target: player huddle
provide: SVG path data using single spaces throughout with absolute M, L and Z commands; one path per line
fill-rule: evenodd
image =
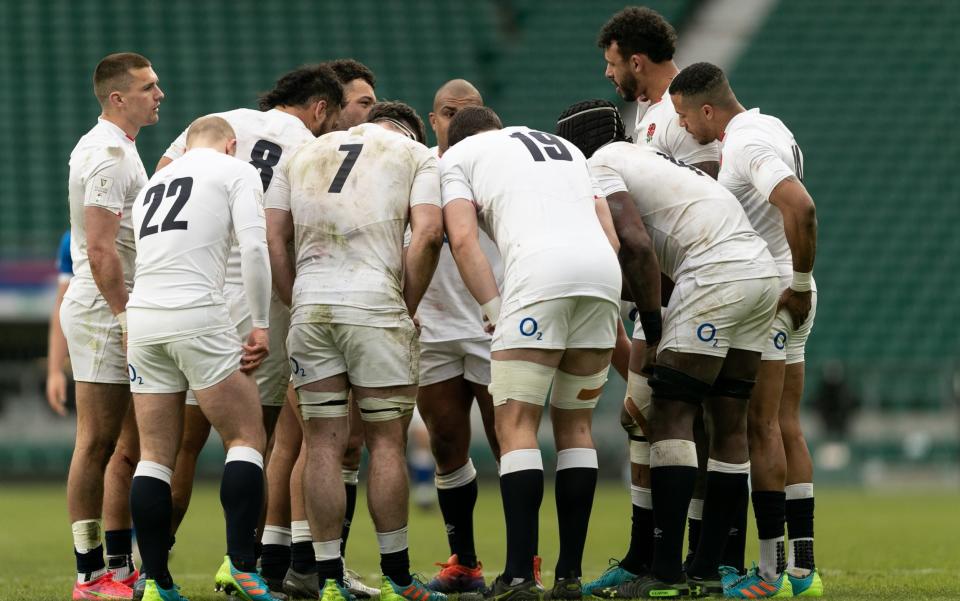
M 111 54 L 98 64 L 93 83 L 104 113 L 71 153 L 69 190 L 74 271 L 60 314 L 77 383 L 78 430 L 67 490 L 78 572 L 73 599 L 185 600 L 166 565 L 189 500 L 196 459 L 212 425 L 222 438 L 227 454 L 221 485 L 228 552 L 215 576 L 215 587 L 248 600 L 381 598 L 385 601 L 443 601 L 447 594 L 480 594 L 498 600 L 677 597 L 716 594 L 738 598 L 823 594 L 814 562 L 812 468 L 796 415 L 803 384 L 803 349 L 815 314 L 815 209 L 802 181 L 802 152 L 781 121 L 740 105 L 720 68 L 700 62 L 680 71 L 672 61 L 676 34 L 661 16 L 647 8 L 627 8 L 612 17 L 598 37 L 610 78 L 625 101 L 638 103 L 637 143 L 628 139 L 617 107 L 601 99 L 575 103 L 558 118 L 555 134 L 502 123 L 469 82 L 454 79 L 438 89 L 429 119 L 439 145 L 429 150 L 421 117 L 402 102 L 376 102 L 374 74 L 352 59 L 301 67 L 281 77 L 256 110 L 240 109 L 199 117 L 172 143 L 149 180 L 136 150 L 136 133 L 157 121 L 163 94 L 149 60 L 132 53 Z M 621 422 L 629 435 L 633 506 L 630 548 L 600 578 L 582 584 L 581 562 L 598 473 L 590 420 L 612 364 L 628 381 Z M 428 584 L 410 574 L 407 537 L 406 431 L 415 406 L 426 422 L 437 467 L 435 480 L 452 556 Z M 498 466 L 507 538 L 505 570 L 487 586 L 474 546 L 473 517 L 478 477 L 469 456 L 471 407 L 476 397 Z M 551 590 L 540 583 L 537 527 L 545 480 L 536 432 L 548 394 L 557 458 L 555 483 L 560 549 Z M 381 551 L 380 586 L 366 587 L 344 564 L 362 445 L 369 451 L 368 504 Z M 760 539 L 760 565 L 744 570 L 746 512 L 751 495 Z M 131 522 L 143 557 L 139 572 L 131 559 Z M 635 323 L 632 342 L 624 333 L 620 304 Z M 681 545 L 688 521 L 691 545 L 685 561 Z

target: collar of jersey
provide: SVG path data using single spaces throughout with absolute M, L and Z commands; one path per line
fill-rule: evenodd
M 98 117 L 98 123 L 103 125 L 116 136 L 120 139 L 129 144 L 135 144 L 135 140 L 129 137 L 124 130 L 115 124 L 101 117 Z

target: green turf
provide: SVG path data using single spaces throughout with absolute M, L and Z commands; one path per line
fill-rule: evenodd
M 949 492 L 882 494 L 828 490 L 817 490 L 817 556 L 829 599 L 871 600 L 904 599 L 960 599 L 960 494 Z M 18 486 L 3 484 L 0 490 L 0 601 L 69 599 L 73 559 L 62 486 Z M 223 599 L 212 591 L 212 578 L 223 556 L 223 527 L 216 488 L 205 484 L 196 491 L 191 509 L 180 533 L 170 569 L 192 601 Z M 611 483 L 598 490 L 584 564 L 585 576 L 593 576 L 605 569 L 609 557 L 623 554 L 629 531 L 629 496 L 622 487 Z M 504 531 L 497 488 L 487 479 L 483 484 L 476 517 L 477 545 L 489 579 L 501 569 L 504 555 Z M 446 559 L 447 547 L 439 512 L 413 510 L 410 525 L 410 548 L 414 569 L 428 576 L 434 572 L 433 562 Z M 378 569 L 377 546 L 364 502 L 360 499 L 348 550 L 348 565 L 372 580 Z M 541 517 L 540 551 L 544 557 L 544 577 L 549 587 L 557 550 L 554 503 L 548 489 Z M 748 559 L 755 554 L 756 544 L 748 546 Z

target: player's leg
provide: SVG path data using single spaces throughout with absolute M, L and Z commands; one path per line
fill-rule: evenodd
M 314 556 L 319 588 L 330 579 L 343 585 L 343 563 L 341 553 L 341 538 L 346 501 L 341 470 L 341 466 L 349 434 L 348 381 L 344 372 L 336 375 L 305 384 L 297 389 L 304 430 L 305 455 L 303 491 L 313 544 Z
M 431 589 L 446 593 L 477 590 L 484 585 L 482 573 L 478 568 L 473 529 L 473 514 L 478 494 L 477 474 L 469 455 L 471 435 L 470 413 L 473 397 L 472 390 L 461 375 L 420 386 L 417 395 L 417 407 L 429 433 L 429 442 L 436 466 L 435 480 L 438 500 L 446 529 L 450 558 L 439 573 L 428 585 Z M 462 357 L 453 357 L 455 363 L 462 365 Z M 421 356 L 421 366 L 428 359 Z
M 347 440 L 347 445 L 342 458 L 341 469 L 341 476 L 343 481 L 346 498 L 345 512 L 341 532 L 341 555 L 345 557 L 347 543 L 356 505 L 359 471 L 361 460 L 364 437 L 363 424 L 358 406 L 355 400 L 351 400 L 349 406 L 349 434 Z
M 192 392 L 188 392 L 184 413 L 184 421 L 183 434 L 175 465 L 172 483 L 173 508 L 172 512 L 171 545 L 188 509 L 191 497 L 198 458 L 209 436 L 210 424 L 196 403 L 196 398 Z
M 783 391 L 785 365 L 783 360 L 762 360 L 757 375 L 757 382 L 749 403 L 748 427 L 753 507 L 760 544 L 759 571 L 764 580 L 774 581 L 785 568 L 784 540 L 785 524 L 785 493 L 786 461 L 779 424 L 780 403 Z
M 559 527 L 560 549 L 555 571 L 556 582 L 549 596 L 564 599 L 581 597 L 582 560 L 587 531 L 597 480 L 598 468 L 597 455 L 591 434 L 592 412 L 602 392 L 610 365 L 611 349 L 568 349 L 564 354 L 555 376 L 551 394 L 550 407 L 554 437 L 558 455 L 555 483 L 555 496 Z
M 823 592 L 823 584 L 814 561 L 814 510 L 813 463 L 801 427 L 799 414 L 804 382 L 804 361 L 786 364 L 784 392 L 781 404 L 780 423 L 787 459 L 786 492 L 786 518 L 790 540 L 790 551 L 787 571 L 793 589 L 798 595 L 801 591 L 810 596 L 820 596 Z
M 214 579 L 217 589 L 242 591 L 253 599 L 273 599 L 266 584 L 256 569 L 256 528 L 262 512 L 264 488 L 263 457 L 266 447 L 266 436 L 262 422 L 262 409 L 254 378 L 234 370 L 228 377 L 211 386 L 194 388 L 200 407 L 220 436 L 227 452 L 220 490 L 220 498 L 226 522 L 227 555 Z
M 139 575 L 133 563 L 132 544 L 132 523 L 130 514 L 129 493 L 134 471 L 140 455 L 140 448 L 135 411 L 131 402 L 127 411 L 116 446 L 104 474 L 104 537 L 108 568 L 116 581 L 132 588 Z
M 495 461 L 499 464 L 500 450 L 496 435 L 494 412 L 492 397 L 488 389 L 491 379 L 490 373 L 491 367 L 490 349 L 491 345 L 490 340 L 478 340 L 463 343 L 467 353 L 464 358 L 464 378 L 477 404 L 480 413 L 485 435 Z
M 268 490 L 267 512 L 262 539 L 261 571 L 272 591 L 282 592 L 282 583 L 291 563 L 291 546 L 292 542 L 290 500 L 290 477 L 298 456 L 302 441 L 302 434 L 295 407 L 286 402 L 281 410 L 275 429 L 273 445 L 266 471 Z M 287 393 L 295 399 L 295 393 L 291 387 Z
M 140 420 L 141 459 L 137 466 L 130 493 L 130 505 L 142 560 L 142 568 L 145 578 L 165 590 L 172 590 L 174 583 L 168 567 L 168 562 L 172 508 L 171 482 L 183 428 L 183 392 L 145 393 L 134 393 L 134 401 Z M 134 364 L 139 365 L 135 358 L 130 358 Z
M 67 504 L 72 527 L 77 568 L 77 585 L 93 584 L 107 575 L 100 530 L 104 495 L 104 472 L 113 453 L 130 400 L 129 384 L 99 384 L 91 382 L 77 381 L 76 386 L 77 425 L 75 445 L 67 480 Z

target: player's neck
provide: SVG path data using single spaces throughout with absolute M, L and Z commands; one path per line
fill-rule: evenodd
M 731 107 L 722 109 L 716 109 L 716 121 L 719 132 L 718 138 L 722 139 L 723 135 L 732 119 L 746 111 L 746 110 L 739 102 L 735 102 Z
M 304 123 L 304 126 L 308 126 L 308 112 L 300 107 L 281 105 L 273 107 L 273 109 L 296 117 Z
M 101 114 L 100 118 L 113 124 L 120 128 L 130 140 L 135 140 L 141 128 L 132 124 L 121 116 L 105 111 Z
M 675 63 L 671 60 L 655 66 L 655 71 L 652 76 L 650 86 L 648 86 L 646 96 L 652 104 L 660 102 L 667 93 L 670 84 L 679 71 Z

